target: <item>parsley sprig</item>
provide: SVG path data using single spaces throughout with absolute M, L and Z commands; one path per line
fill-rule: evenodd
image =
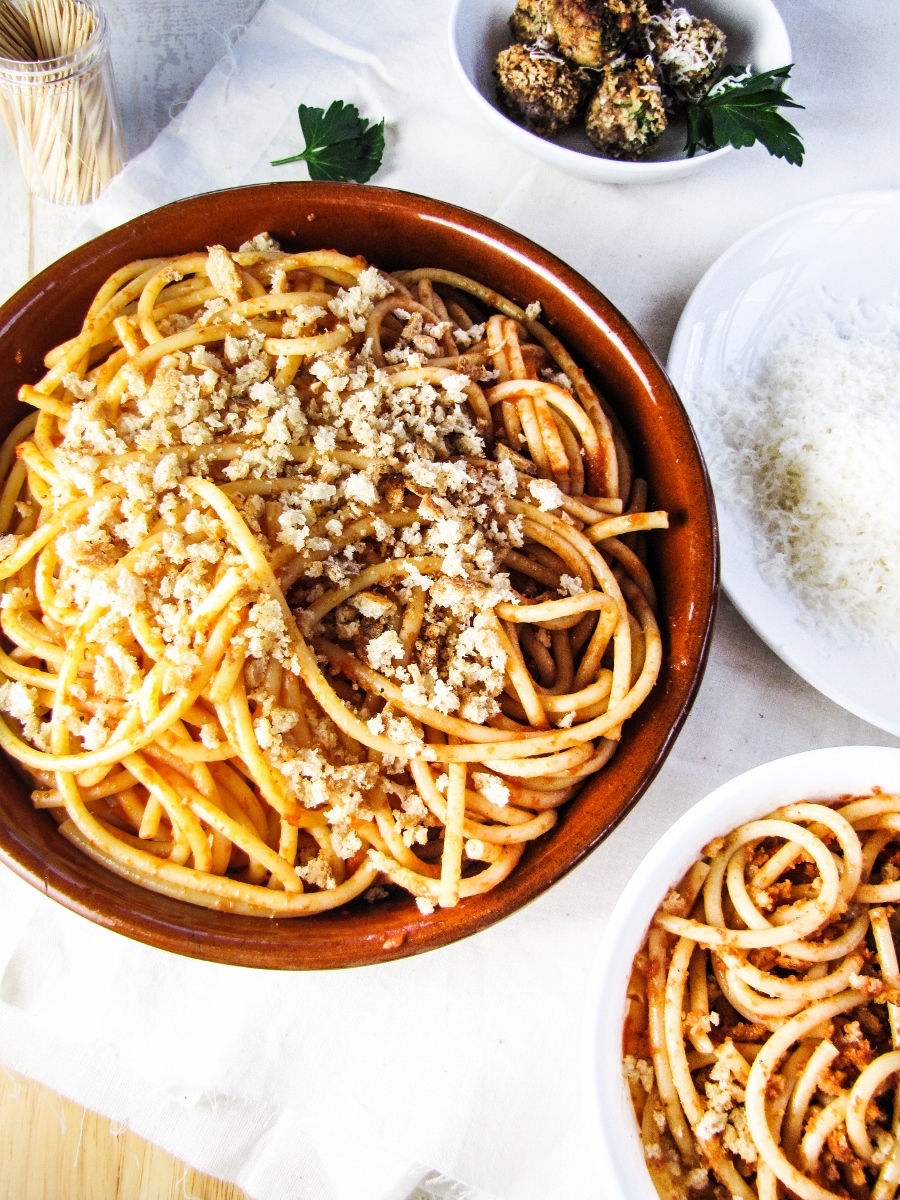
M 383 118 L 378 124 L 371 124 L 361 117 L 355 105 L 336 100 L 325 110 L 304 105 L 299 106 L 298 115 L 306 147 L 301 153 L 273 161 L 272 166 L 301 161 L 307 162 L 310 179 L 316 181 L 346 181 L 367 182 L 381 166 L 385 146 Z
M 685 149 L 688 157 L 693 157 L 698 150 L 714 150 L 730 144 L 737 148 L 751 146 L 758 140 L 775 156 L 795 165 L 802 165 L 804 153 L 803 141 L 798 131 L 778 112 L 777 108 L 802 108 L 783 91 L 781 85 L 789 78 L 793 64 L 754 75 L 742 67 L 726 67 L 722 76 L 701 99 L 687 106 L 687 143 Z

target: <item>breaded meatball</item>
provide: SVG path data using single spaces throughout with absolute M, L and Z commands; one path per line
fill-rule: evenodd
M 645 0 L 542 0 L 543 9 L 549 20 L 558 41 L 560 52 L 578 65 L 586 67 L 601 67 L 609 63 L 631 46 L 642 42 L 643 32 L 649 21 Z
M 509 22 L 513 36 L 517 42 L 528 43 L 540 42 L 543 47 L 553 50 L 556 45 L 556 38 L 544 8 L 544 0 L 519 0 Z
M 499 99 L 509 115 L 542 136 L 548 136 L 566 129 L 583 109 L 590 87 L 590 79 L 586 74 L 540 46 L 515 43 L 498 54 L 495 65 Z
M 648 25 L 647 36 L 663 85 L 678 101 L 685 102 L 700 99 L 724 62 L 727 48 L 725 35 L 721 29 L 709 20 L 692 16 L 685 8 L 676 8 L 652 17 Z
M 600 85 L 589 103 L 586 118 L 586 132 L 593 145 L 605 154 L 615 158 L 638 159 L 649 151 L 665 129 L 667 122 L 660 89 L 651 59 L 643 58 L 630 63 L 613 64 L 604 68 Z

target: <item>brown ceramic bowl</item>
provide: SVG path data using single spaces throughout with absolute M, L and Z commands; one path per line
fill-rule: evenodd
M 638 468 L 650 483 L 650 507 L 669 511 L 671 530 L 653 536 L 651 568 L 658 588 L 665 653 L 661 676 L 645 705 L 626 724 L 621 748 L 610 764 L 561 810 L 558 826 L 529 846 L 513 874 L 493 891 L 424 917 L 409 897 L 370 904 L 361 901 L 316 917 L 271 920 L 218 913 L 146 891 L 94 864 L 60 836 L 50 815 L 32 808 L 27 787 L 5 757 L 0 758 L 0 858 L 26 880 L 71 909 L 107 927 L 160 948 L 195 957 L 253 967 L 296 969 L 347 967 L 380 962 L 438 947 L 483 929 L 534 899 L 594 849 L 645 791 L 662 764 L 686 716 L 703 674 L 718 591 L 718 559 L 714 507 L 703 461 L 686 414 L 663 370 L 632 328 L 607 299 L 569 267 L 528 240 L 481 216 L 424 197 L 372 187 L 335 184 L 288 183 L 249 187 L 192 198 L 141 216 L 77 249 L 39 274 L 0 310 L 0 431 L 4 435 L 25 412 L 15 399 L 17 386 L 40 377 L 44 353 L 76 332 L 97 289 L 115 269 L 134 258 L 178 254 L 219 242 L 231 247 L 266 229 L 290 249 L 335 248 L 389 269 L 435 266 L 467 273 L 523 305 L 538 300 L 548 322 L 615 407 L 630 436 Z

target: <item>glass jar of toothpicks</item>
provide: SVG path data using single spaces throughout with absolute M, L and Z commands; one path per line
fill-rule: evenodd
M 95 0 L 0 0 L 0 111 L 32 192 L 55 203 L 77 205 L 93 201 L 121 168 L 123 160 L 121 122 L 109 53 L 109 28 L 103 12 Z

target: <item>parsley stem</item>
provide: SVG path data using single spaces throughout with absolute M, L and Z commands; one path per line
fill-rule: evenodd
M 305 146 L 301 153 L 270 161 L 273 166 L 305 161 L 311 181 L 345 181 L 367 182 L 381 165 L 384 149 L 384 120 L 374 125 L 361 118 L 355 105 L 334 100 L 327 111 L 302 104 L 297 109 Z
M 282 165 L 298 161 L 305 161 L 307 152 L 305 150 L 298 154 L 277 160 L 271 160 L 270 165 Z

